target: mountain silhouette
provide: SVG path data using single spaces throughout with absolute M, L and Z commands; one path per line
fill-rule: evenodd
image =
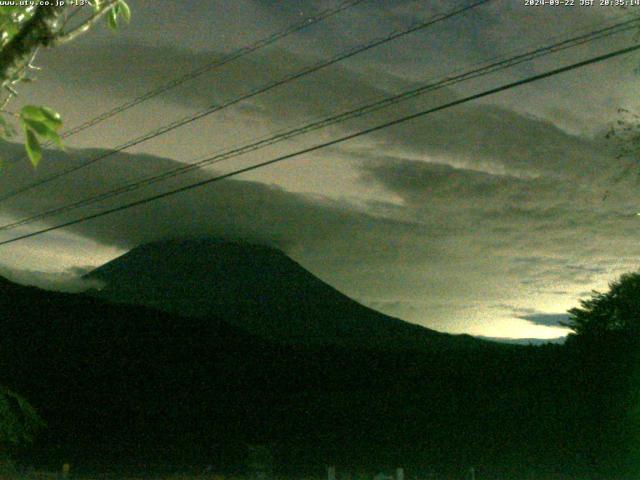
M 283 345 L 255 337 L 215 317 L 180 316 L 146 307 L 113 304 L 89 295 L 54 292 L 18 285 L 0 277 L 0 383 L 25 396 L 40 413 L 49 427 L 26 453 L 26 462 L 57 468 L 65 461 L 99 471 L 117 466 L 131 472 L 135 464 L 204 465 L 215 462 L 220 468 L 243 468 L 247 445 L 265 443 L 282 452 L 283 462 L 295 468 L 322 464 L 327 458 L 346 461 L 358 454 L 360 463 L 374 465 L 382 459 L 405 458 L 410 450 L 397 451 L 397 442 L 409 446 L 417 433 L 429 435 L 446 422 L 455 420 L 446 440 L 457 445 L 469 430 L 456 405 L 449 402 L 454 392 L 479 387 L 468 380 L 476 375 L 461 368 L 454 377 L 448 373 L 452 365 L 509 364 L 516 350 L 488 342 L 479 344 L 486 348 L 460 349 L 447 353 L 428 350 L 377 349 L 365 347 Z M 342 446 L 342 438 L 351 438 L 349 447 Z M 432 413 L 423 413 L 421 405 L 428 405 Z
M 271 247 L 240 242 L 229 242 L 207 239 L 194 240 L 171 240 L 142 245 L 89 273 L 86 278 L 102 281 L 105 285 L 98 293 L 99 297 L 122 303 L 146 305 L 169 312 L 192 316 L 215 316 L 260 337 L 288 344 L 306 344 L 359 345 L 363 346 L 447 349 L 475 345 L 482 342 L 465 335 L 449 335 L 418 326 L 377 312 L 358 303 L 317 278 L 279 250 Z

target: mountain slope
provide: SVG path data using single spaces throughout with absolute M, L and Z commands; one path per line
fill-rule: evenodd
M 23 394 L 39 411 L 49 426 L 37 444 L 35 457 L 59 464 L 63 459 L 99 459 L 108 454 L 111 462 L 124 452 L 150 456 L 155 449 L 166 447 L 163 452 L 175 454 L 181 447 L 177 442 L 182 434 L 186 439 L 208 428 L 209 439 L 225 433 L 229 439 L 251 429 L 251 423 L 243 424 L 237 421 L 246 415 L 244 409 L 260 409 L 260 401 L 251 401 L 263 394 L 267 399 L 270 383 L 255 381 L 261 374 L 258 365 L 277 363 L 278 351 L 216 319 L 185 318 L 142 307 L 120 306 L 82 295 L 53 292 L 17 285 L 0 277 L 0 382 Z M 269 380 L 276 386 L 282 385 L 276 374 Z
M 482 343 L 469 337 L 443 334 L 390 317 L 363 306 L 321 281 L 277 249 L 244 243 L 209 240 L 174 240 L 143 245 L 89 273 L 86 278 L 101 280 L 105 285 L 98 295 L 112 301 L 150 306 L 172 312 L 194 316 L 217 316 L 256 335 L 285 343 L 355 345 L 397 348 L 402 347 L 458 348 Z
M 462 465 L 482 465 L 486 476 L 526 477 L 525 473 L 556 471 L 579 472 L 585 456 L 580 449 L 599 449 L 602 441 L 596 433 L 586 437 L 594 416 L 584 414 L 584 383 L 563 347 L 519 347 L 485 343 L 485 348 L 459 349 L 445 353 L 426 349 L 411 351 L 329 346 L 287 346 L 268 343 L 244 333 L 213 317 L 182 317 L 139 306 L 115 305 L 80 294 L 63 294 L 17 285 L 0 278 L 0 382 L 25 396 L 42 415 L 49 426 L 34 448 L 25 453 L 25 461 L 57 468 L 64 462 L 70 462 L 77 473 L 117 468 L 125 472 L 149 473 L 148 464 L 183 465 L 214 465 L 219 471 L 245 474 L 247 445 L 266 444 L 273 450 L 279 468 L 292 476 L 316 472 L 328 463 L 378 471 L 385 467 L 405 466 L 410 472 L 432 467 L 455 478 Z

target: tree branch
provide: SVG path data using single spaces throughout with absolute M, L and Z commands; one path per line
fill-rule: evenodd
M 32 18 L 28 20 L 22 28 L 0 51 L 0 87 L 4 88 L 21 73 L 39 47 L 51 45 L 56 33 L 57 22 L 65 10 L 66 6 L 40 5 L 36 10 Z
M 13 97 L 13 94 L 10 92 L 8 92 L 6 98 L 3 99 L 0 103 L 0 112 L 3 112 L 5 108 Z
M 109 0 L 97 11 L 90 17 L 67 33 L 63 33 L 52 39 L 52 45 L 57 46 L 73 40 L 87 31 L 103 16 L 113 7 L 116 5 L 118 0 Z

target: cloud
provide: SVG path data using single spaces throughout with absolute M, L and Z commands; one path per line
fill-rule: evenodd
M 622 173 L 628 166 L 627 160 L 614 158 L 610 145 L 600 139 L 589 139 L 568 134 L 549 121 L 520 114 L 502 107 L 487 105 L 466 105 L 407 123 L 403 127 L 385 130 L 377 137 L 378 143 L 361 146 L 361 157 L 384 160 L 391 158 L 446 164 L 458 169 L 485 173 L 495 176 L 513 177 L 513 181 L 545 177 L 539 182 L 570 179 L 592 184 L 596 181 L 610 188 L 611 177 Z
M 566 322 L 569 317 L 566 313 L 531 313 L 533 314 L 519 315 L 516 317 L 528 321 L 536 325 L 551 326 L 553 327 L 561 325 L 561 322 Z
M 223 68 L 204 68 L 226 58 L 226 53 L 219 48 L 193 51 L 183 46 L 160 44 L 142 44 L 123 38 L 114 38 L 107 44 L 76 46 L 73 51 L 53 51 L 46 61 L 41 80 L 45 82 L 63 83 L 70 89 L 89 92 L 98 97 L 106 95 L 120 99 L 133 97 L 147 92 L 196 69 L 203 70 L 201 74 L 153 99 L 151 103 L 159 103 L 199 109 L 226 102 L 251 93 L 300 71 L 323 62 L 314 55 L 289 52 L 281 48 L 265 49 L 224 64 Z M 348 64 L 338 63 L 296 79 L 226 110 L 233 113 L 262 114 L 272 120 L 288 116 L 298 120 L 306 116 L 325 114 L 385 95 L 390 88 L 406 87 L 410 83 L 388 74 L 381 74 L 385 88 L 349 68 Z M 181 72 L 181 75 L 167 75 L 167 65 L 172 65 L 172 72 Z
M 453 166 L 456 156 L 444 153 L 438 158 L 426 154 L 419 161 L 412 155 L 379 155 L 374 161 L 361 160 L 362 181 L 380 185 L 403 200 L 400 218 L 420 223 L 441 235 L 438 244 L 447 255 L 447 267 L 441 266 L 441 272 L 454 271 L 458 277 L 457 284 L 467 291 L 467 300 L 483 307 L 488 325 L 491 318 L 519 318 L 534 326 L 555 327 L 562 316 L 541 313 L 540 308 L 549 311 L 565 310 L 575 305 L 585 286 L 599 287 L 626 270 L 637 268 L 635 257 L 640 251 L 631 231 L 637 227 L 637 219 L 631 213 L 635 207 L 635 177 L 623 179 L 624 187 L 610 183 L 607 167 L 593 171 L 586 177 L 565 169 L 546 171 L 542 169 L 530 176 L 473 165 Z M 516 314 L 492 310 L 486 302 L 499 297 L 508 298 L 521 308 L 528 305 L 530 310 Z M 574 139 L 570 138 L 565 144 L 555 146 L 570 154 Z M 606 190 L 612 191 L 606 202 L 602 200 L 601 193 Z M 456 302 L 449 309 L 462 313 L 461 306 Z M 497 165 L 506 164 L 507 159 L 497 159 Z M 585 162 L 592 161 L 585 153 Z M 549 165 L 555 160 L 547 158 Z
M 566 341 L 566 336 L 562 336 L 554 338 L 519 338 L 499 337 L 495 337 L 478 335 L 475 337 L 479 338 L 498 342 L 521 345 L 535 345 L 558 344 L 562 344 Z
M 635 200 L 624 188 L 616 189 L 610 202 L 603 202 L 597 188 L 593 183 L 574 178 L 559 178 L 552 174 L 529 178 L 456 167 L 434 161 L 409 160 L 396 157 L 386 157 L 373 162 L 362 162 L 363 181 L 379 183 L 403 199 L 406 218 L 425 223 L 438 224 L 443 231 L 456 236 L 458 240 L 476 244 L 497 256 L 508 255 L 511 271 L 523 273 L 522 280 L 532 280 L 534 272 L 562 271 L 564 278 L 589 280 L 610 270 L 617 262 L 612 245 L 616 243 L 622 252 L 636 251 L 630 233 L 637 223 L 629 213 Z M 600 189 L 611 187 L 603 180 Z M 600 258 L 596 264 L 591 263 L 594 255 Z M 636 180 L 632 178 L 625 184 L 629 186 Z
M 0 267 L 0 276 L 4 277 L 12 281 L 23 285 L 34 286 L 42 289 L 72 293 L 82 292 L 91 289 L 98 289 L 103 286 L 100 281 L 83 279 L 82 276 L 93 268 L 75 268 L 60 272 L 49 272 L 11 269 L 6 267 Z
M 343 148 L 352 158 L 394 157 L 417 160 L 428 159 L 455 167 L 523 178 L 545 176 L 556 178 L 578 178 L 591 183 L 602 180 L 609 186 L 608 176 L 620 175 L 628 165 L 612 156 L 609 147 L 597 139 L 568 134 L 557 119 L 521 113 L 517 104 L 509 107 L 484 104 L 468 104 L 419 119 L 347 144 Z M 163 137 L 164 141 L 150 142 L 142 146 L 143 151 L 167 156 L 167 149 L 177 158 L 191 158 L 210 150 L 212 145 L 227 147 L 244 136 L 240 132 L 251 131 L 254 139 L 267 132 L 300 125 L 415 86 L 416 81 L 402 77 L 386 63 L 369 59 L 380 68 L 375 74 L 366 75 L 350 62 L 343 62 L 291 82 Z M 191 49 L 186 43 L 144 42 L 125 36 L 102 43 L 76 46 L 73 50 L 54 51 L 45 60 L 42 82 L 66 86 L 64 91 L 86 92 L 98 106 L 107 95 L 110 102 L 137 95 L 168 81 L 166 66 L 171 64 L 173 71 L 186 72 L 222 56 L 224 47 Z M 241 58 L 146 103 L 144 109 L 135 109 L 113 119 L 98 132 L 82 134 L 96 145 L 107 145 L 106 138 L 120 139 L 131 124 L 149 129 L 185 114 L 224 102 L 252 91 L 318 61 L 308 50 L 288 49 L 279 45 Z M 458 91 L 444 89 L 329 130 L 331 137 L 458 98 L 467 92 L 464 86 Z M 488 8 L 478 10 L 468 22 L 479 22 L 497 28 L 498 11 Z M 339 22 L 355 21 L 365 10 L 380 13 L 386 10 L 376 5 L 357 9 Z M 411 14 L 411 1 L 391 8 L 406 24 Z M 537 17 L 526 9 L 509 8 L 509 15 Z M 445 22 L 442 30 L 459 37 L 459 32 Z M 317 133 L 305 138 L 316 140 L 328 136 Z M 413 12 L 413 18 L 429 15 L 422 10 Z M 420 79 L 421 84 L 433 79 L 427 74 Z M 431 7 L 436 11 L 445 7 L 445 3 Z M 270 10 L 269 5 L 260 5 L 260 10 Z M 51 87 L 42 93 L 51 96 Z M 75 95 L 68 103 L 78 101 Z M 31 94 L 39 94 L 37 86 Z M 443 55 L 453 54 L 445 49 Z
M 239 238 L 276 245 L 288 251 L 311 251 L 328 248 L 333 252 L 334 260 L 359 258 L 368 262 L 401 261 L 410 262 L 427 258 L 433 254 L 428 245 L 429 232 L 418 223 L 384 217 L 361 211 L 330 199 L 288 192 L 279 187 L 256 182 L 230 179 L 71 227 L 67 230 L 111 246 L 129 248 L 144 242 L 178 236 L 200 236 L 207 235 L 226 238 Z M 146 155 L 118 154 L 112 159 L 63 180 L 63 189 L 56 182 L 16 197 L 5 203 L 3 213 L 23 217 L 113 188 L 131 180 L 176 168 L 179 164 L 170 160 Z M 76 165 L 97 151 L 77 151 L 70 155 L 50 150 L 36 174 L 24 163 L 15 164 L 0 180 L 0 190 L 8 191 L 46 177 L 54 171 Z M 152 189 L 143 190 L 49 219 L 48 224 L 60 223 L 160 191 L 164 191 L 188 181 L 200 181 L 211 176 L 211 171 L 199 171 Z M 418 238 L 428 243 L 423 248 L 411 251 L 398 250 L 398 245 L 405 241 L 414 244 Z

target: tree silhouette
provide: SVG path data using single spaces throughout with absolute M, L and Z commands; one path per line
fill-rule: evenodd
M 581 433 L 585 456 L 592 459 L 592 466 L 603 475 L 615 471 L 623 475 L 636 476 L 640 470 L 640 272 L 625 274 L 611 283 L 607 292 L 593 291 L 591 298 L 581 301 L 581 306 L 568 311 L 570 318 L 563 324 L 573 330 L 566 343 L 576 362 L 573 370 L 575 386 L 581 399 L 581 411 L 590 419 Z
M 629 273 L 621 276 L 619 280 L 612 282 L 608 292 L 593 291 L 591 299 L 581 300 L 581 307 L 577 307 L 568 311 L 570 316 L 568 321 L 562 324 L 573 330 L 573 335 L 586 339 L 594 339 L 604 340 L 610 338 L 624 338 L 630 341 L 637 342 L 640 331 L 640 273 Z
M 45 425 L 35 410 L 23 397 L 4 387 L 0 386 L 0 474 L 4 472 L 7 468 L 11 468 L 11 462 L 9 453 L 10 447 L 24 445 L 32 442 L 34 434 Z

